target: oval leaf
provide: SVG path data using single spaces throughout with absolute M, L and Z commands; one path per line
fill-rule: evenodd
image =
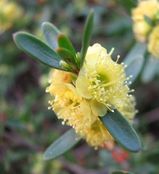
M 127 67 L 125 70 L 126 74 L 126 76 L 131 76 L 131 82 L 134 82 L 140 73 L 144 62 L 144 57 L 140 56 L 136 56 L 136 58 L 132 60 L 132 61 Z
M 61 69 L 59 65 L 60 58 L 59 55 L 44 43 L 40 40 L 34 36 L 28 33 L 24 32 L 18 32 L 14 34 L 14 40 L 17 46 L 26 53 L 30 54 L 34 58 L 45 64 L 49 66 L 57 69 Z
M 119 112 L 114 112 L 116 113 L 110 113 L 101 118 L 101 120 L 110 133 L 119 144 L 120 144 L 126 149 L 133 152 L 137 152 L 141 150 L 141 144 L 140 140 L 132 126 L 129 123 Z
M 125 64 L 129 65 L 132 61 L 132 60 L 136 59 L 136 55 L 138 55 L 143 56 L 145 53 L 146 49 L 146 45 L 141 43 L 136 43 L 133 48 L 129 51 L 128 55 L 125 57 L 124 62 Z
M 58 36 L 60 33 L 60 32 L 57 27 L 52 24 L 49 22 L 46 22 L 42 23 L 42 30 L 45 37 L 46 41 L 48 45 L 49 46 L 53 49 L 56 49 L 58 47 L 58 43 L 57 40 Z
M 73 129 L 71 129 L 64 134 L 52 144 L 51 144 L 45 152 L 44 155 L 44 159 L 47 160 L 53 159 L 61 155 L 70 149 L 78 142 L 79 142 L 80 138 L 77 135 Z
M 135 80 L 138 76 L 142 68 L 144 61 L 144 56 L 146 49 L 146 48 L 145 44 L 143 44 L 137 43 L 132 49 L 126 57 L 124 61 L 124 64 L 128 65 L 127 66 L 127 67 L 125 71 L 126 71 L 126 75 L 129 76 L 131 75 L 132 76 L 131 81 L 132 82 L 136 81 Z
M 73 47 L 72 43 L 67 36 L 63 35 L 65 34 L 60 34 L 58 37 L 58 43 L 59 47 L 64 48 L 68 50 L 70 51 L 68 52 L 71 52 L 74 57 L 74 61 L 75 60 L 76 54 L 75 48 Z
M 74 62 L 73 59 L 74 61 L 74 57 L 72 53 L 68 50 L 64 48 L 57 48 L 56 50 L 57 52 L 65 62 L 69 63 L 74 63 Z M 73 62 L 72 62 L 72 61 L 73 61 Z
M 93 27 L 94 13 L 95 12 L 91 11 L 88 16 L 85 24 L 83 36 L 82 42 L 81 55 L 81 61 L 80 63 L 82 67 L 84 60 L 88 47 L 90 43 L 91 36 L 93 29 Z
M 147 83 L 148 82 L 152 80 L 155 76 L 156 75 L 159 68 L 157 67 L 159 67 L 159 63 L 158 59 L 157 59 L 152 56 L 150 56 L 150 58 L 149 56 L 145 66 L 141 77 L 143 82 Z

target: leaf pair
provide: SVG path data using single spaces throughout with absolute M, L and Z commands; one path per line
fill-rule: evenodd
M 14 40 L 16 44 L 20 49 L 29 54 L 35 59 L 36 59 L 41 62 L 53 68 L 60 69 L 61 69 L 60 65 L 59 64 L 60 59 L 61 61 L 61 57 L 53 50 L 40 40 L 34 36 L 25 32 L 16 32 L 18 33 L 14 34 Z
M 79 68 L 78 67 L 76 59 L 76 53 L 75 49 L 72 44 L 68 37 L 63 34 L 59 34 L 58 37 L 58 48 L 56 48 L 57 53 L 61 56 L 66 63 L 72 68 L 72 72 L 75 69 Z
M 71 50 L 72 52 L 70 44 L 67 44 L 71 42 L 63 35 L 59 33 L 61 32 L 56 28 L 56 27 L 49 23 L 43 23 L 42 28 L 44 33 L 45 39 L 46 37 L 47 44 L 46 44 L 36 37 L 26 32 L 18 32 L 15 34 L 14 35 L 14 40 L 17 46 L 26 53 L 29 54 L 35 59 L 53 68 L 64 70 L 60 65 L 60 60 L 65 60 L 68 55 L 71 55 L 72 57 Z M 53 49 L 57 48 L 57 44 L 56 41 L 59 35 L 60 36 L 59 43 L 59 44 L 62 48 L 59 50 L 60 54 L 57 54 Z M 71 51 L 66 50 L 66 48 L 70 49 Z M 74 49 L 74 53 L 75 55 L 75 51 Z
M 46 22 L 42 24 L 42 29 L 46 40 L 46 44 L 36 37 L 26 32 L 18 32 L 14 34 L 14 40 L 17 46 L 22 50 L 28 54 L 29 54 L 35 59 L 53 68 L 64 70 L 66 70 L 67 69 L 61 67 L 60 64 L 60 60 L 64 60 L 68 65 L 72 66 L 76 69 L 81 66 L 82 66 L 89 44 L 91 33 L 93 26 L 93 12 L 91 12 L 87 19 L 86 23 L 83 37 L 82 46 L 80 57 L 80 65 L 78 65 L 78 62 L 76 58 L 76 51 L 68 37 L 61 33 L 55 26 L 50 23 Z
M 62 59 L 63 60 L 71 66 L 76 66 L 76 53 L 75 49 L 72 44 L 68 37 L 66 36 L 62 33 L 52 24 L 48 22 L 44 22 L 42 25 L 42 28 L 45 38 L 47 44 L 59 54 Z
M 133 128 L 128 122 L 119 112 L 114 112 L 116 113 L 111 113 L 107 114 L 103 117 L 101 117 L 101 120 L 104 125 L 106 128 L 117 142 L 122 146 L 129 151 L 135 152 L 139 152 L 137 151 L 141 150 L 141 143 L 139 138 L 137 135 L 137 134 Z M 63 135 L 49 146 L 47 150 L 45 151 L 44 155 L 44 159 L 49 160 L 49 159 L 53 159 L 61 155 L 67 151 L 75 145 L 80 139 L 75 133 L 73 129 L 71 129 Z

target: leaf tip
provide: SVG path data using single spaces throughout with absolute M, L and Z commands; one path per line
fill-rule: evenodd
M 94 9 L 91 9 L 88 15 L 90 19 L 91 17 L 92 21 L 93 23 L 94 17 L 94 13 L 95 15 Z
M 18 32 L 13 33 L 12 37 L 13 35 L 13 40 L 18 48 L 19 48 L 18 39 L 20 34 L 21 36 L 22 32 L 18 31 L 20 32 Z
M 43 155 L 43 159 L 45 160 L 49 160 L 50 159 L 47 154 L 47 153 L 46 151 Z
M 13 39 L 16 40 L 19 36 L 29 34 L 27 32 L 23 31 L 20 31 L 13 33 Z
M 23 31 L 20 31 L 13 33 L 13 40 L 18 48 L 21 48 L 21 37 L 28 34 L 26 33 L 28 32 Z
M 16 39 L 21 32 L 17 32 L 13 33 L 12 37 L 13 35 L 13 39 L 16 43 Z
M 46 22 L 42 22 L 41 26 L 49 25 L 51 23 L 44 21 Z
M 49 22 L 45 21 L 46 22 L 42 22 L 41 27 L 41 28 L 43 32 L 46 31 L 46 32 L 51 31 L 55 32 L 57 34 L 61 33 L 55 25 Z
M 90 14 L 93 15 L 94 15 L 94 11 L 93 7 L 90 11 Z
M 44 21 L 46 22 L 42 22 L 41 27 L 43 31 L 48 27 L 52 27 L 52 24 L 49 22 Z

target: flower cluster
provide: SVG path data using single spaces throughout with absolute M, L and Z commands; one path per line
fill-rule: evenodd
M 13 24 L 19 19 L 20 19 L 21 16 L 23 12 L 22 11 L 22 10 L 16 3 L 8 1 L 9 0 L 0 0 L 0 33 L 5 31 L 12 27 Z
M 95 44 L 89 47 L 88 48 L 83 66 L 77 74 L 72 73 L 58 70 L 52 70 L 50 74 L 50 84 L 46 91 L 50 93 L 51 97 L 49 102 L 50 106 L 55 112 L 60 120 L 61 118 L 63 124 L 67 124 L 75 129 L 76 133 L 86 140 L 90 145 L 96 148 L 103 145 L 108 141 L 114 140 L 99 118 L 105 115 L 109 112 L 114 112 L 114 110 L 117 110 L 130 121 L 131 121 L 134 116 L 136 112 L 135 107 L 135 101 L 134 97 L 130 93 L 133 91 L 129 89 L 128 84 L 129 78 L 126 77 L 125 72 L 125 64 L 118 64 L 118 58 L 115 62 L 111 57 L 112 52 L 108 53 L 106 49 L 99 44 Z
M 134 33 L 137 40 L 141 42 L 148 42 L 148 49 L 149 51 L 154 57 L 159 58 L 159 42 L 158 38 L 159 26 L 158 22 L 159 18 L 159 4 L 158 0 L 143 0 L 142 2 L 141 0 L 136 8 L 132 10 L 132 18 L 134 23 L 133 28 Z

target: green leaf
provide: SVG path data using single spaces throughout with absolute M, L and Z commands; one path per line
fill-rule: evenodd
M 34 58 L 39 61 L 49 66 L 57 69 L 61 69 L 59 63 L 60 59 L 59 55 L 44 43 L 40 40 L 34 36 L 28 33 L 24 32 L 18 32 L 14 34 L 14 40 L 17 46 L 26 53 L 30 54 Z
M 124 61 L 124 63 L 128 65 L 135 59 L 136 59 L 136 56 L 143 56 L 145 53 L 146 49 L 146 45 L 142 43 L 136 43 L 133 47 L 129 52 L 125 58 Z
M 48 45 L 49 46 L 53 49 L 56 49 L 58 46 L 57 40 L 58 36 L 60 33 L 60 32 L 57 27 L 52 24 L 49 22 L 43 22 L 42 25 L 42 30 L 45 37 L 46 41 Z
M 134 82 L 138 76 L 142 68 L 144 61 L 144 55 L 146 50 L 146 46 L 145 44 L 137 43 L 132 49 L 129 53 L 124 60 L 124 64 L 128 65 L 127 66 L 126 70 L 125 68 L 126 74 L 128 76 L 132 75 L 131 82 Z
M 64 134 L 58 139 L 50 145 L 47 149 L 44 154 L 44 159 L 47 160 L 53 159 L 60 156 L 61 155 L 70 149 L 78 142 L 79 142 L 80 138 L 77 135 L 73 129 L 71 129 Z
M 74 60 L 73 62 L 74 58 L 74 57 L 72 53 L 68 50 L 64 48 L 57 48 L 56 50 L 57 52 L 65 62 L 70 63 L 74 63 Z
M 133 83 L 134 82 L 140 73 L 144 62 L 144 57 L 135 57 L 137 58 L 133 60 L 126 69 L 125 72 L 126 70 L 126 75 L 129 76 L 133 77 L 129 80 Z
M 141 76 L 142 81 L 145 83 L 149 82 L 149 81 L 153 80 L 153 79 L 157 73 L 157 72 L 159 68 L 158 69 L 159 65 L 159 61 L 155 58 L 153 56 L 149 56 L 151 57 L 148 57 L 148 59 L 144 68 L 143 72 Z
M 68 37 L 63 34 L 60 34 L 58 37 L 58 43 L 59 47 L 66 49 L 70 52 L 71 52 L 74 57 L 74 61 L 75 60 L 76 54 L 75 48 L 73 46 L 71 42 Z
M 107 114 L 103 117 L 101 117 L 101 120 L 110 133 L 116 141 L 126 149 L 133 152 L 137 152 L 141 150 L 141 144 L 140 140 L 132 126 L 129 123 L 120 113 L 116 111 L 117 112 L 112 113 L 112 112 Z
M 112 174 L 133 174 L 133 173 L 125 171 L 116 171 L 112 172 Z
M 87 52 L 88 47 L 90 43 L 91 36 L 93 29 L 93 27 L 94 13 L 95 12 L 91 11 L 88 16 L 85 24 L 83 37 L 82 41 L 81 56 L 81 60 L 80 64 L 81 62 L 81 67 L 82 67 L 85 57 L 85 56 Z

